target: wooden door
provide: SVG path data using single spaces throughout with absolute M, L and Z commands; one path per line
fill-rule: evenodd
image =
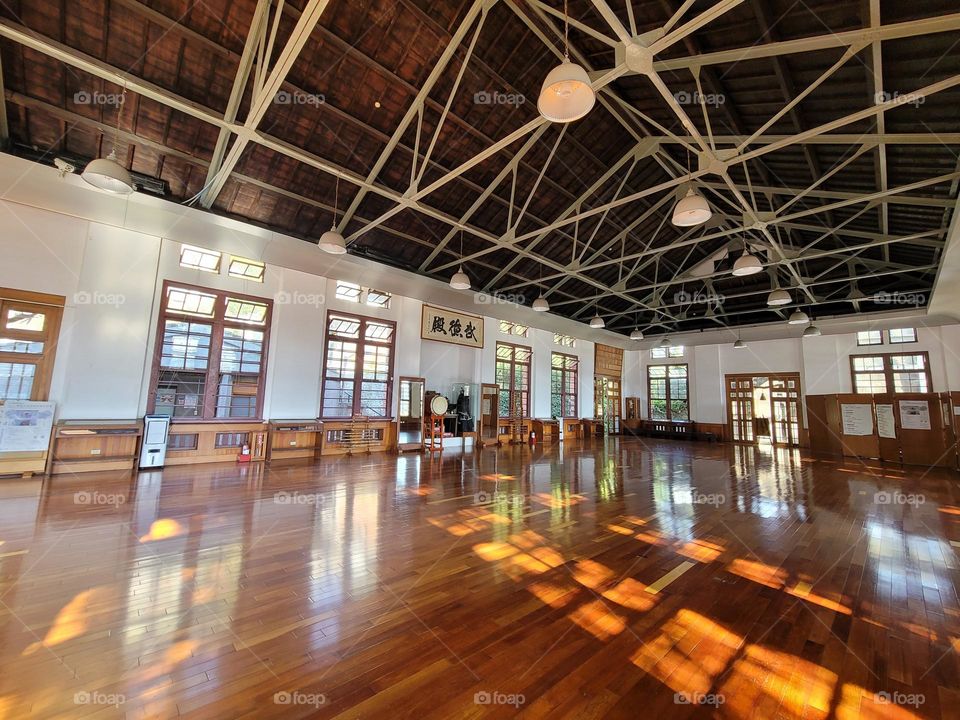
M 802 421 L 800 402 L 801 396 L 799 376 L 793 375 L 772 375 L 769 382 L 771 398 L 772 422 L 772 435 L 771 440 L 775 445 L 790 446 L 799 446 Z
M 498 441 L 499 419 L 498 409 L 499 401 L 499 386 L 495 384 L 481 384 L 480 418 L 479 437 L 483 444 L 495 443 Z
M 728 421 L 730 436 L 734 442 L 749 443 L 755 443 L 754 419 L 753 381 L 751 377 L 727 375 L 727 390 Z

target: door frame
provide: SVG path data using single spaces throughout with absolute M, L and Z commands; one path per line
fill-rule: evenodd
M 724 375 L 724 396 L 726 404 L 726 427 L 732 442 L 755 445 L 759 442 L 754 429 L 750 440 L 736 439 L 733 428 L 734 422 L 730 396 L 731 392 L 730 382 L 735 381 L 749 380 L 751 384 L 751 423 L 755 422 L 755 410 L 752 397 L 754 378 L 763 377 L 768 379 L 768 388 L 771 416 L 770 420 L 771 430 L 771 443 L 776 446 L 783 447 L 802 447 L 804 440 L 805 427 L 804 416 L 804 398 L 802 380 L 799 372 L 755 372 L 751 373 L 730 373 Z M 777 437 L 773 412 L 773 380 L 796 381 L 797 395 L 797 423 L 798 429 L 796 443 L 784 442 Z

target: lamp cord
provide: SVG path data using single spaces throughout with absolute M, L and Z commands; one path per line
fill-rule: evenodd
M 566 62 L 569 62 L 569 27 L 568 4 L 567 0 L 564 0 L 564 19 L 565 23 L 564 34 L 564 58 Z

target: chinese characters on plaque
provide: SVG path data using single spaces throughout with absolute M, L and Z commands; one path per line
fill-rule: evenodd
M 479 349 L 483 347 L 483 318 L 455 311 L 423 304 L 422 311 L 421 338 L 431 340 L 456 344 Z

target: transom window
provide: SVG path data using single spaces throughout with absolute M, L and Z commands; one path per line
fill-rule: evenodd
M 929 366 L 928 352 L 906 354 L 851 355 L 851 368 L 854 392 L 871 394 L 892 392 L 901 393 L 924 393 L 931 392 L 932 382 Z
M 857 331 L 857 345 L 860 346 L 879 345 L 883 344 L 883 334 L 881 330 Z
M 58 296 L 42 296 L 22 291 L 0 288 L 0 400 L 48 400 L 50 380 L 54 363 L 64 300 Z M 44 302 L 32 302 L 33 298 Z
M 897 329 L 890 329 L 888 332 L 890 344 L 900 344 L 917 342 L 917 331 L 913 328 L 901 328 Z
M 235 256 L 231 256 L 228 268 L 228 275 L 235 278 L 263 282 L 265 271 L 265 263 Z
M 554 333 L 554 344 L 570 348 L 574 348 L 576 342 L 575 338 L 571 336 L 558 333 Z
M 322 395 L 322 416 L 329 419 L 362 416 L 384 418 L 389 416 L 394 362 L 395 322 L 328 311 L 327 332 Z
M 651 349 L 651 358 L 655 359 L 680 358 L 684 357 L 685 350 L 683 346 L 671 346 L 669 347 L 656 347 Z
M 685 363 L 676 365 L 654 365 L 648 366 L 648 408 L 649 420 L 686 421 L 690 419 L 689 406 L 688 368 Z
M 579 359 L 575 356 L 562 353 L 552 353 L 551 380 L 551 414 L 555 417 L 578 417 L 578 379 Z
M 220 252 L 192 246 L 188 245 L 182 245 L 180 252 L 180 266 L 212 273 L 220 273 L 221 256 Z
M 267 300 L 165 283 L 158 333 L 158 345 L 154 367 L 150 406 L 152 412 L 169 415 L 176 419 L 258 419 L 261 415 L 267 340 L 272 303 Z
M 499 417 L 528 417 L 529 407 L 530 379 L 532 351 L 529 347 L 498 342 L 496 348 L 496 381 L 500 389 L 499 400 Z
M 364 287 L 358 284 L 345 281 L 337 281 L 336 294 L 337 299 L 348 302 L 367 305 L 372 307 L 389 308 L 392 297 L 390 293 L 374 289 Z
M 528 326 L 508 321 L 501 320 L 499 323 L 499 329 L 501 333 L 525 338 L 528 337 L 529 331 Z

